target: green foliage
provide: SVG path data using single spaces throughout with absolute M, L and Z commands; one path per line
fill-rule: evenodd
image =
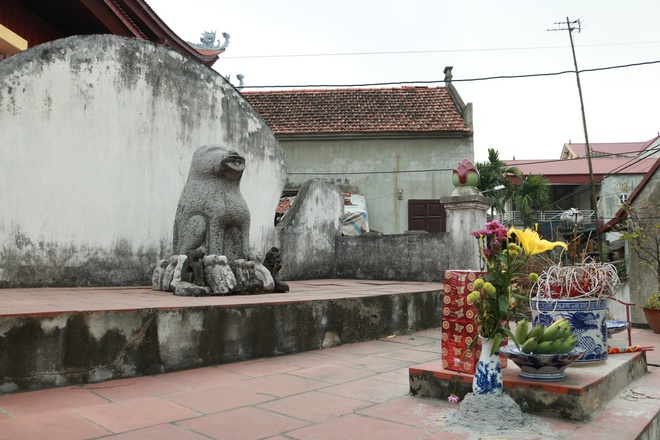
M 525 175 L 519 174 L 520 184 L 515 189 L 512 196 L 515 208 L 520 212 L 523 223 L 526 227 L 532 227 L 533 223 L 533 218 L 535 210 L 541 209 L 547 205 L 549 201 L 549 184 L 547 179 L 541 175 Z
M 647 199 L 643 199 L 634 206 L 627 204 L 622 207 L 627 215 L 626 220 L 618 230 L 622 233 L 621 238 L 628 242 L 637 255 L 640 261 L 640 265 L 650 271 L 656 276 L 657 287 L 660 292 L 660 203 L 656 202 L 651 202 Z
M 660 309 L 660 294 L 657 292 L 655 292 L 646 300 L 642 307 L 645 308 Z
M 521 172 L 515 167 L 508 167 L 506 163 L 499 158 L 499 153 L 494 149 L 490 148 L 488 151 L 488 160 L 484 162 L 478 162 L 476 165 L 480 175 L 480 182 L 478 188 L 485 196 L 491 199 L 494 208 L 500 216 L 504 214 L 506 203 L 510 198 L 514 187 L 506 178 L 513 175 L 517 175 Z M 504 186 L 504 189 L 500 191 L 493 191 L 492 189 L 498 186 Z

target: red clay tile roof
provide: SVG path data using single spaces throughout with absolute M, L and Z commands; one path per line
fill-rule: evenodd
M 242 94 L 262 116 L 276 135 L 291 134 L 355 133 L 412 132 L 450 132 L 471 133 L 471 129 L 467 127 L 446 89 L 442 87 L 405 87 L 399 88 L 308 89 L 304 90 L 243 92 Z

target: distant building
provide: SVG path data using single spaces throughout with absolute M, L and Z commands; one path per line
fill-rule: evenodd
M 356 88 L 242 92 L 244 96 L 264 118 L 284 149 L 288 170 L 287 190 L 296 190 L 308 179 L 323 178 L 333 180 L 345 193 L 358 193 L 366 197 L 370 229 L 389 234 L 402 233 L 407 230 L 425 230 L 429 232 L 441 232 L 445 226 L 435 221 L 439 217 L 444 219 L 438 199 L 450 195 L 453 189 L 451 178 L 452 171 L 464 157 L 474 159 L 472 105 L 463 102 L 451 83 L 451 68 L 447 68 L 446 87 Z
M 655 158 L 660 157 L 660 136 L 644 142 L 608 143 L 591 143 L 593 180 L 595 184 L 599 215 L 604 223 L 613 218 L 621 205 L 655 163 Z M 589 168 L 585 144 L 568 143 L 563 146 L 560 160 L 506 160 L 507 166 L 515 166 L 525 174 L 540 174 L 545 176 L 551 185 L 550 202 L 547 211 L 562 211 L 575 208 L 585 212 L 591 212 Z

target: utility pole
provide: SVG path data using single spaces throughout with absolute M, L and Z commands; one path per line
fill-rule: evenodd
M 594 222 L 597 236 L 599 256 L 599 261 L 603 261 L 601 236 L 598 223 L 598 209 L 591 156 L 592 157 L 588 134 L 581 84 L 572 34 L 573 31 L 581 32 L 581 23 L 580 19 L 572 21 L 567 17 L 565 22 L 553 23 L 558 26 L 561 26 L 556 29 L 548 29 L 552 31 L 557 31 L 568 30 L 571 46 L 575 70 L 580 101 L 587 159 L 589 172 L 589 177 L 591 193 L 591 208 L 594 213 Z

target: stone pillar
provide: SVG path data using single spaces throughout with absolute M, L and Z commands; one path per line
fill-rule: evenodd
M 451 251 L 453 255 L 453 266 L 449 269 L 472 270 L 480 270 L 480 260 L 477 239 L 470 233 L 484 228 L 487 212 L 491 205 L 490 200 L 486 197 L 478 195 L 460 195 L 440 198 L 440 202 L 444 204 L 446 212 L 446 232 L 450 235 Z

